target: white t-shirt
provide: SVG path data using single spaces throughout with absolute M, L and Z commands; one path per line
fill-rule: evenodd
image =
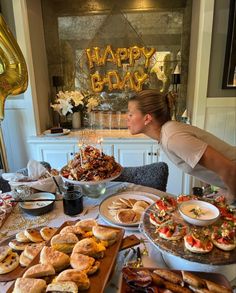
M 161 133 L 160 144 L 163 150 L 171 161 L 181 169 L 185 172 L 199 179 L 204 182 L 221 188 L 226 189 L 225 185 L 219 176 L 215 173 L 198 164 L 208 145 L 210 146 L 226 157 L 233 161 L 236 161 L 236 147 L 232 146 L 225 142 L 221 140 L 212 134 L 208 132 L 197 127 L 174 121 L 168 121 L 162 126 Z

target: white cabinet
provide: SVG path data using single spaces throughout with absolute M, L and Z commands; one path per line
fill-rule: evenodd
M 149 142 L 126 142 L 124 143 L 118 143 L 114 145 L 114 155 L 116 159 L 122 166 L 126 167 L 141 166 L 153 163 L 159 161 L 159 151 L 157 145 Z
M 75 152 L 75 145 L 73 144 L 38 144 L 40 145 L 36 145 L 37 157 L 33 159 L 35 159 L 41 161 L 45 161 L 49 163 L 53 168 L 60 169 L 67 164 L 70 159 L 74 157 L 73 156 Z

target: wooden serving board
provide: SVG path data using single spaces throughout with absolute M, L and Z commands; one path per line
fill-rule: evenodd
M 151 212 L 155 211 L 155 204 L 152 204 L 146 211 L 143 217 L 143 221 L 142 225 L 143 231 L 146 236 L 161 252 L 165 251 L 174 255 L 190 261 L 195 262 L 211 265 L 225 265 L 232 264 L 236 263 L 236 248 L 231 251 L 225 251 L 221 250 L 215 246 L 213 248 L 211 252 L 205 254 L 201 254 L 193 253 L 185 248 L 184 241 L 185 240 L 181 239 L 176 241 L 172 241 L 161 238 L 156 231 L 156 227 L 150 223 L 149 216 Z M 194 226 L 185 222 L 182 218 L 177 210 L 172 213 L 172 217 L 174 221 L 182 222 L 182 223 L 190 228 L 195 227 L 193 228 L 201 230 L 203 227 Z M 222 221 L 221 219 L 217 221 Z
M 229 282 L 225 277 L 224 275 L 217 273 L 210 273 L 191 271 L 187 271 L 194 274 L 203 279 L 209 280 L 214 282 L 229 289 L 233 291 Z M 122 277 L 121 287 L 119 293 L 123 293 L 132 292 L 130 288 L 126 282 L 123 276 Z M 144 270 L 148 270 L 151 272 L 152 272 L 157 268 L 146 268 L 142 267 L 144 268 L 132 268 L 132 270 L 137 271 Z M 180 275 L 181 275 L 181 271 L 179 270 L 170 270 L 168 271 L 174 272 Z
M 123 237 L 124 235 L 124 229 L 109 226 L 99 225 L 101 226 L 114 229 L 115 230 L 117 230 L 117 241 L 111 246 L 106 249 L 104 258 L 100 260 L 100 266 L 98 272 L 93 275 L 89 276 L 91 284 L 89 289 L 85 291 L 88 292 L 103 292 L 104 289 L 115 264 L 117 255 L 122 244 Z M 15 279 L 22 276 L 25 271 L 30 267 L 34 265 L 39 263 L 40 254 L 39 253 L 27 268 L 21 270 L 17 277 L 15 274 L 14 279 Z M 66 222 L 62 224 L 58 230 L 55 235 L 59 233 L 63 227 L 67 226 L 68 225 L 74 224 L 76 222 Z M 14 286 L 14 284 L 8 289 L 7 293 L 9 293 L 13 292 Z M 47 246 L 50 246 L 50 243 L 48 241 Z M 67 269 L 71 268 L 72 267 L 68 267 Z

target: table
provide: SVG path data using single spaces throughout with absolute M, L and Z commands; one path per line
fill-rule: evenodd
M 163 195 L 167 195 L 167 193 L 151 188 L 133 184 L 117 182 L 110 182 L 107 187 L 106 193 L 98 198 L 92 198 L 84 197 L 84 209 L 82 213 L 75 217 L 68 216 L 63 213 L 63 206 L 62 202 L 55 202 L 54 208 L 51 212 L 40 217 L 35 217 L 23 214 L 16 206 L 15 210 L 0 229 L 0 240 L 15 234 L 20 230 L 27 228 L 36 227 L 42 225 L 59 226 L 64 222 L 69 220 L 73 221 L 77 219 L 96 218 L 98 223 L 108 225 L 101 217 L 98 210 L 100 202 L 109 195 L 124 191 L 137 191 L 146 192 L 161 196 Z M 156 267 L 167 268 L 167 267 L 163 260 L 160 252 L 148 241 L 144 241 L 144 243 L 140 243 L 141 251 L 145 246 L 149 255 L 143 255 L 142 259 L 144 267 Z M 119 286 L 121 279 L 121 270 L 125 260 L 127 252 L 122 250 L 118 255 L 115 269 L 111 279 L 106 288 L 105 293 L 115 293 L 119 292 Z M 6 292 L 9 287 L 11 286 L 12 282 L 0 282 L 0 292 Z M 137 237 L 145 239 L 145 237 L 139 231 L 125 231 L 125 237 L 131 234 L 135 234 Z M 231 285 L 236 284 L 236 280 L 234 280 Z M 234 293 L 236 293 L 235 289 Z

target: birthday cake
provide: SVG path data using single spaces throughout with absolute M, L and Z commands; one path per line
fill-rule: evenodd
M 115 160 L 113 156 L 106 155 L 100 150 L 92 146 L 87 146 L 82 150 L 75 154 L 74 158 L 64 167 L 62 168 L 61 172 L 60 172 L 62 176 L 71 180 L 82 181 L 98 181 L 110 178 L 116 176 L 121 172 L 122 168 Z

